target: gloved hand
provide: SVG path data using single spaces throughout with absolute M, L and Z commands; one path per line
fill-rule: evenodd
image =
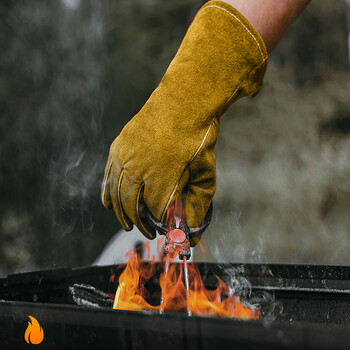
M 132 118 L 112 144 L 105 172 L 102 190 L 102 201 L 107 208 L 112 206 L 118 219 L 125 230 L 131 230 L 134 223 L 146 237 L 153 239 L 156 234 L 143 215 L 142 204 L 146 204 L 157 220 L 164 221 L 167 209 L 181 194 L 189 227 L 197 227 L 204 218 L 216 189 L 216 163 L 214 148 L 219 130 L 219 118 L 232 102 L 243 96 L 255 94 L 261 86 L 267 65 L 267 54 L 265 46 L 259 34 L 245 18 L 231 6 L 221 1 L 209 1 L 200 9 L 188 30 L 178 51 L 158 86 L 138 114 Z M 196 244 L 199 239 L 191 244 Z

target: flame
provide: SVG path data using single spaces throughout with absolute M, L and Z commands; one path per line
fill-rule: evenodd
M 212 315 L 248 319 L 259 319 L 259 311 L 246 306 L 236 297 L 228 296 L 228 286 L 218 277 L 219 286 L 214 290 L 208 290 L 204 285 L 199 270 L 195 264 L 188 264 L 189 280 L 189 296 L 187 300 L 182 268 L 177 264 L 170 264 L 167 274 L 163 273 L 160 276 L 160 283 L 163 300 L 162 304 L 158 305 L 151 305 L 147 300 L 149 293 L 145 288 L 145 284 L 154 274 L 156 267 L 155 261 L 147 264 L 141 263 L 139 258 L 136 254 L 126 266 L 119 278 L 119 285 L 115 297 L 113 308 L 117 309 L 137 311 L 141 311 L 145 310 L 174 312 L 188 309 L 192 314 L 203 315 Z
M 218 277 L 219 286 L 214 290 L 210 290 L 205 287 L 198 268 L 195 264 L 189 264 L 184 260 L 183 264 L 187 265 L 189 279 L 188 290 L 183 280 L 183 267 L 186 265 L 178 264 L 170 264 L 170 261 L 174 259 L 178 255 L 181 248 L 174 246 L 167 250 L 163 247 L 163 252 L 159 252 L 160 244 L 158 242 L 157 249 L 159 256 L 163 258 L 164 268 L 164 272 L 160 274 L 161 300 L 161 305 L 152 305 L 146 300 L 151 296 L 145 287 L 145 283 L 155 274 L 156 267 L 154 254 L 152 261 L 148 263 L 141 263 L 141 259 L 135 250 L 128 251 L 126 255 L 131 258 L 119 278 L 119 284 L 115 296 L 113 308 L 117 309 L 138 311 L 149 310 L 163 312 L 174 312 L 182 310 L 187 310 L 188 315 L 194 314 L 201 315 L 212 315 L 248 319 L 259 319 L 259 311 L 243 304 L 238 297 L 229 296 L 229 289 L 225 283 Z M 166 222 L 170 230 L 174 220 L 185 219 L 185 214 L 181 200 L 178 200 L 168 209 Z M 148 251 L 148 259 L 150 258 L 148 241 L 145 245 Z
M 28 315 L 30 319 L 29 323 L 28 321 L 28 326 L 25 332 L 24 337 L 25 341 L 29 344 L 39 344 L 43 341 L 44 337 L 44 332 L 38 321 L 33 317 Z

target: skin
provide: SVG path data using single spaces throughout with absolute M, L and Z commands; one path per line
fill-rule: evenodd
M 268 53 L 271 53 L 278 43 L 287 29 L 311 1 L 312 0 L 222 0 L 239 11 L 244 16 L 245 16 L 260 34 L 266 45 Z

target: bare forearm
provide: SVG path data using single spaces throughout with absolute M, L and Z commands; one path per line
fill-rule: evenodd
M 246 17 L 253 26 L 257 29 L 265 43 L 269 54 L 271 53 L 285 32 L 292 23 L 304 9 L 311 0 L 222 0 L 237 9 L 240 13 Z

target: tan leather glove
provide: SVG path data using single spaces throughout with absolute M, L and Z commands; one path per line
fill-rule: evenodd
M 125 230 L 131 230 L 134 223 L 146 237 L 152 239 L 156 234 L 143 216 L 142 201 L 146 204 L 157 220 L 164 221 L 167 208 L 182 194 L 188 226 L 195 227 L 201 223 L 209 207 L 216 188 L 216 163 L 214 148 L 219 130 L 219 118 L 232 102 L 243 96 L 255 94 L 261 86 L 267 65 L 267 54 L 265 46 L 259 34 L 245 18 L 231 6 L 221 1 L 209 1 L 200 9 L 188 30 L 178 51 L 158 86 L 138 114 L 132 118 L 112 144 L 105 172 L 102 191 L 102 201 L 107 208 L 112 206 L 118 219 Z

